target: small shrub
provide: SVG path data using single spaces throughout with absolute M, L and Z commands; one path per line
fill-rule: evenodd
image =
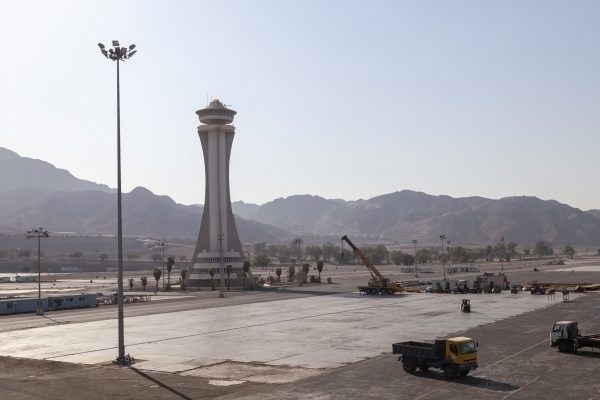
M 331 284 L 332 282 L 332 278 L 330 277 L 327 278 L 327 283 Z

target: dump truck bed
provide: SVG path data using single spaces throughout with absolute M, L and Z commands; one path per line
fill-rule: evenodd
M 435 359 L 439 358 L 436 353 L 436 349 L 440 347 L 433 343 L 420 342 L 414 341 L 406 341 L 392 344 L 394 354 L 400 354 L 406 357 L 413 357 L 421 359 Z

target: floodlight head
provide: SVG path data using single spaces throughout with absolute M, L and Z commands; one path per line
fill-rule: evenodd
M 134 44 L 133 44 L 129 46 L 129 50 L 131 50 L 135 49 L 136 45 Z
M 119 41 L 117 40 L 113 40 L 112 43 L 113 46 L 117 47 L 121 46 L 119 44 Z
M 103 49 L 102 51 L 101 51 L 104 56 L 107 57 L 108 57 L 108 52 L 107 51 Z
M 103 50 L 105 49 L 105 45 L 101 43 L 98 43 L 99 48 L 102 50 Z
M 136 50 L 132 51 L 129 53 L 129 58 L 130 58 L 138 51 Z

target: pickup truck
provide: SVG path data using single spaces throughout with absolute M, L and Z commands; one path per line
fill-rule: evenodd
M 414 373 L 417 368 L 421 370 L 425 371 L 431 367 L 440 369 L 443 371 L 446 378 L 464 377 L 472 370 L 478 368 L 478 344 L 473 339 L 466 337 L 454 337 L 441 340 L 436 340 L 432 343 L 412 341 L 401 342 L 392 344 L 394 354 L 400 354 L 399 361 L 402 362 L 403 369 L 408 373 Z

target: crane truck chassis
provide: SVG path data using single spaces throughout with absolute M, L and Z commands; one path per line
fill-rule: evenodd
M 444 372 L 444 376 L 449 379 L 457 377 L 464 377 L 471 371 L 478 367 L 477 358 L 478 360 L 477 344 L 473 339 L 466 337 L 455 337 L 442 340 L 436 340 L 432 343 L 409 341 L 392 344 L 393 354 L 400 354 L 399 361 L 401 361 L 404 371 L 411 374 L 418 368 L 425 371 L 431 367 L 440 369 Z
M 581 334 L 578 328 L 578 323 L 574 321 L 560 321 L 555 323 L 550 334 L 550 341 L 551 347 L 558 347 L 559 352 L 575 353 L 580 349 L 585 347 L 594 348 L 600 348 L 600 334 L 586 335 L 581 335 Z
M 404 291 L 403 286 L 399 283 L 390 280 L 382 276 L 381 274 L 359 248 L 354 245 L 346 235 L 343 235 L 342 240 L 347 242 L 354 252 L 361 260 L 368 270 L 371 275 L 371 279 L 369 281 L 367 286 L 358 286 L 359 292 L 369 295 L 381 294 L 388 295 Z

